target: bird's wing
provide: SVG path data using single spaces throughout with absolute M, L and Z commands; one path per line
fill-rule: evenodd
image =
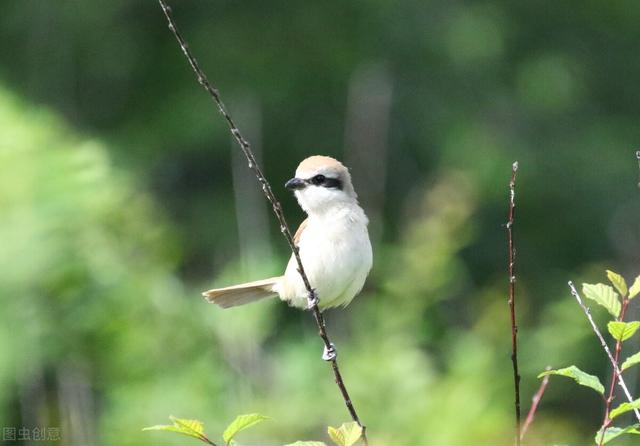
M 308 219 L 307 217 L 300 225 L 294 235 L 293 240 L 295 245 L 298 245 L 301 237 L 308 223 Z

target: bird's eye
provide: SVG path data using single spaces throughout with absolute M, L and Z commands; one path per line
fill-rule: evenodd
M 320 185 L 324 183 L 326 179 L 324 175 L 318 174 L 320 175 L 315 175 L 311 180 L 312 184 L 316 185 Z

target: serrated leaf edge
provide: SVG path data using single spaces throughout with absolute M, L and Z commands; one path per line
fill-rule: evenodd
M 612 315 L 618 319 L 621 309 L 621 305 L 618 293 L 609 285 L 600 283 L 594 284 L 582 283 L 582 290 L 585 297 L 595 302 L 607 310 Z M 601 287 L 613 294 L 613 302 L 607 302 L 602 298 Z
M 631 402 L 624 402 L 612 410 L 609 415 L 609 418 L 613 419 L 620 415 L 635 409 L 640 409 L 640 398 Z
M 629 289 L 629 293 L 628 297 L 629 299 L 633 299 L 635 297 L 639 294 L 640 294 L 640 275 L 635 278 L 635 279 L 633 283 Z
M 574 380 L 578 384 L 585 387 L 590 388 L 603 395 L 605 390 L 604 387 L 597 376 L 588 374 L 580 369 L 574 365 L 560 369 L 548 370 L 539 374 L 537 378 L 541 378 L 548 375 L 552 375 L 563 376 Z M 567 375 L 562 372 L 574 369 L 590 378 L 592 378 L 597 382 L 597 387 L 592 386 L 578 381 L 577 377 Z
M 330 437 L 334 443 L 338 446 L 351 446 L 357 443 L 362 436 L 362 427 L 355 422 L 350 422 L 348 423 L 343 423 L 339 428 L 335 428 L 331 426 L 328 427 L 327 431 Z M 353 429 L 356 429 L 357 434 L 354 438 L 353 433 Z
M 622 342 L 628 339 L 634 335 L 636 331 L 640 328 L 640 321 L 631 321 L 627 322 L 619 321 L 610 321 L 607 325 L 608 330 L 612 337 L 616 340 Z M 620 329 L 614 328 L 611 327 L 620 327 Z M 617 331 L 620 331 L 619 337 Z
M 622 363 L 621 370 L 623 371 L 630 367 L 639 363 L 640 363 L 640 352 L 638 352 L 630 356 Z
M 269 417 L 262 415 L 258 413 L 251 413 L 249 414 L 245 414 L 239 415 L 228 425 L 223 433 L 223 439 L 225 444 L 229 444 L 235 435 L 244 430 L 257 424 L 270 419 Z M 246 422 L 240 426 L 234 427 L 235 424 L 240 423 L 241 418 L 249 418 L 254 417 L 253 419 Z
M 605 435 L 604 439 L 603 444 L 605 444 L 624 434 L 628 433 L 635 434 L 640 434 L 640 432 L 636 429 L 640 428 L 640 424 L 634 424 L 623 428 L 615 427 L 609 427 L 605 429 Z M 594 439 L 595 443 L 600 445 L 600 440 L 602 437 L 602 429 L 598 430 Z M 606 433 L 614 429 L 616 432 L 607 438 Z
M 615 272 L 610 270 L 606 270 L 607 276 L 609 280 L 614 287 L 619 293 L 623 297 L 627 296 L 628 288 L 625 279 L 619 274 Z

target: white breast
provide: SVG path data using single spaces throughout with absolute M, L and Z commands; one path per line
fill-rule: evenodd
M 311 285 L 317 292 L 320 299 L 319 307 L 324 308 L 347 305 L 361 289 L 372 266 L 372 251 L 367 229 L 368 220 L 359 206 L 353 204 L 347 207 L 343 207 L 322 217 L 310 216 L 299 242 L 300 256 Z M 307 292 L 297 270 L 297 264 L 293 255 L 287 267 L 283 281 L 276 289 L 282 299 L 297 307 L 307 308 Z

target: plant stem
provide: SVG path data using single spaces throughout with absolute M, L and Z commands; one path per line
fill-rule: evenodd
M 572 281 L 568 281 L 568 285 L 572 294 L 586 315 L 589 322 L 601 345 L 608 357 L 615 373 L 618 379 L 618 383 L 622 389 L 628 401 L 632 403 L 634 399 L 629 391 L 623 378 L 617 362 L 610 350 L 602 334 L 598 328 L 591 314 L 590 309 L 586 306 Z M 640 411 L 637 409 L 632 410 L 640 423 Z
M 516 176 L 518 168 L 518 163 L 517 161 L 512 164 L 512 172 L 509 187 L 510 194 L 509 199 L 508 221 L 506 225 L 508 242 L 508 250 L 509 262 L 508 266 L 509 284 L 509 297 L 508 302 L 510 310 L 511 333 L 512 345 L 512 353 L 511 358 L 513 366 L 515 410 L 516 433 L 515 442 L 516 446 L 519 446 L 521 441 L 521 418 L 520 395 L 520 377 L 518 368 L 517 347 L 517 332 L 515 300 L 516 295 L 515 290 L 516 279 L 515 272 L 515 262 L 516 252 L 513 235 L 514 218 L 515 210 L 515 190 Z
M 612 421 L 609 417 L 612 403 L 614 399 L 615 386 L 618 380 L 618 375 L 615 368 L 613 368 L 611 382 L 608 396 L 605 400 L 605 411 L 601 431 L 599 446 L 603 446 L 605 435 L 606 430 L 610 425 Z M 623 296 L 623 299 L 621 311 L 616 321 L 624 321 L 629 303 L 629 299 Z M 622 346 L 622 340 L 617 340 L 614 355 L 614 361 L 616 365 L 618 365 Z
M 520 440 L 522 441 L 534 419 L 537 410 L 540 402 L 547 388 L 550 377 L 550 375 L 546 375 L 543 379 L 538 390 L 534 395 L 532 399 L 532 404 L 526 418 L 521 430 L 520 436 Z M 551 370 L 551 366 L 547 366 L 545 370 Z
M 213 442 L 210 439 L 204 435 L 200 435 L 199 437 L 201 440 L 202 441 L 210 445 L 211 446 L 218 446 Z
M 299 250 L 295 243 L 283 213 L 281 204 L 276 198 L 268 181 L 257 163 L 249 144 L 240 132 L 221 99 L 219 92 L 210 82 L 191 52 L 187 43 L 179 31 L 173 19 L 171 9 L 163 0 L 158 0 L 168 22 L 168 26 L 178 42 L 184 55 L 196 76 L 198 82 L 208 93 L 225 120 L 232 135 L 247 159 L 249 168 L 253 171 L 267 199 L 270 203 L 274 213 L 280 225 L 280 229 L 288 244 L 296 260 L 299 272 L 308 294 L 309 307 L 313 314 L 318 328 L 318 333 L 324 344 L 325 351 L 334 352 L 327 359 L 331 364 L 335 379 L 348 410 L 353 420 L 362 427 L 362 437 L 364 444 L 368 445 L 366 434 L 366 426 L 361 422 L 349 395 L 339 368 L 335 351 L 335 347 L 331 342 L 326 330 L 324 318 L 318 306 L 318 297 L 316 292 L 311 286 L 305 271 L 299 254 Z

